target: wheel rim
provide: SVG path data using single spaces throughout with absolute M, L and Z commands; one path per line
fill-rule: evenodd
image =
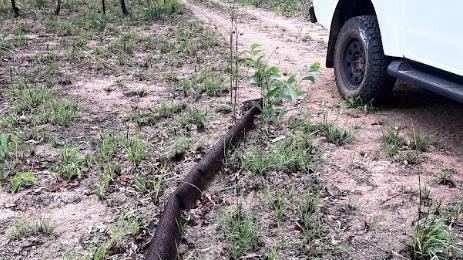
M 350 84 L 346 84 L 349 89 L 357 89 L 363 81 L 365 75 L 366 63 L 365 54 L 363 46 L 359 40 L 354 39 L 346 45 L 343 51 L 342 59 L 343 77 L 345 82 Z

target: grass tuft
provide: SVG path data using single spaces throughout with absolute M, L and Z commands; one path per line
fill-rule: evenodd
M 19 172 L 14 175 L 11 180 L 11 193 L 16 193 L 21 186 L 26 185 L 33 185 L 37 184 L 38 180 L 37 179 L 32 172 Z
M 196 126 L 198 130 L 203 130 L 205 127 L 206 122 L 207 124 L 207 117 L 205 112 L 198 108 L 194 108 L 189 111 L 185 113 L 182 114 L 180 120 L 180 125 L 184 128 L 189 129 L 194 125 Z
M 393 157 L 399 153 L 400 148 L 403 144 L 404 143 L 402 139 L 399 135 L 399 130 L 395 130 L 390 128 L 387 128 L 382 131 L 382 135 L 381 139 L 382 145 L 384 151 L 389 157 Z
M 312 139 L 302 134 L 297 134 L 280 141 L 277 145 L 270 147 L 268 151 L 257 147 L 253 147 L 239 157 L 239 162 L 240 168 L 249 171 L 254 174 L 264 175 L 273 170 L 289 172 L 301 171 L 307 173 L 316 171 L 318 169 L 320 162 L 314 147 Z
M 453 183 L 451 179 L 452 175 L 456 172 L 454 168 L 446 167 L 445 167 L 440 171 L 439 178 L 439 184 L 446 185 L 452 184 Z
M 56 226 L 50 220 L 42 219 L 34 220 L 26 219 L 21 220 L 17 220 L 13 227 L 9 228 L 6 233 L 8 238 L 12 240 L 17 240 L 27 238 L 32 236 L 41 235 L 51 235 L 54 231 Z
M 158 20 L 164 18 L 162 17 L 167 17 L 174 14 L 183 12 L 184 8 L 183 4 L 181 3 L 177 0 L 167 0 L 163 1 L 155 1 L 157 2 L 151 4 L 142 11 L 140 15 L 142 19 L 149 21 Z
M 256 249 L 258 245 L 257 220 L 254 215 L 248 214 L 242 216 L 236 213 L 228 213 L 223 216 L 221 220 L 221 228 L 224 234 L 225 238 L 229 244 L 229 249 L 231 258 L 238 259 L 246 252 Z
M 374 108 L 372 104 L 370 103 L 365 104 L 360 97 L 349 97 L 345 99 L 343 99 L 340 103 L 340 107 L 343 108 L 351 108 L 356 109 L 362 111 L 365 115 L 374 110 Z
M 416 225 L 412 235 L 411 242 L 411 254 L 412 259 L 446 259 L 452 255 L 452 251 L 455 251 L 457 248 L 455 242 L 456 238 L 454 234 L 445 227 L 443 223 L 439 221 L 431 221 Z
M 414 150 L 421 152 L 426 152 L 429 146 L 429 141 L 426 135 L 425 135 L 421 133 L 416 133 L 414 132 L 409 144 L 409 147 Z
M 303 7 L 301 1 L 299 0 L 239 0 L 238 2 L 245 5 L 251 5 L 257 7 L 261 7 L 268 8 L 276 10 L 280 12 L 284 15 L 287 16 L 291 16 L 295 14 L 303 11 Z
M 67 180 L 71 180 L 77 177 L 82 175 L 82 169 L 84 165 L 85 159 L 79 152 L 76 148 L 69 145 L 64 145 L 60 150 L 60 162 L 56 165 L 55 170 L 59 177 L 63 178 Z
M 129 160 L 134 164 L 135 168 L 138 168 L 141 162 L 145 159 L 146 155 L 146 146 L 143 140 L 138 136 L 128 136 L 126 140 L 125 139 L 124 147 L 126 154 Z

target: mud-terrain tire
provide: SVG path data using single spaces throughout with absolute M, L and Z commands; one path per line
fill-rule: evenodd
M 358 16 L 350 19 L 345 23 L 339 32 L 335 46 L 334 66 L 336 83 L 339 92 L 343 98 L 358 97 L 365 103 L 372 101 L 384 100 L 391 92 L 395 83 L 395 79 L 387 74 L 387 67 L 392 59 L 384 55 L 379 27 L 376 16 Z

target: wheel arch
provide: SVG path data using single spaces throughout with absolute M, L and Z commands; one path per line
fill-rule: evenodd
M 334 51 L 336 43 L 337 37 L 342 27 L 346 21 L 355 16 L 366 15 L 377 15 L 372 1 L 368 0 L 340 0 L 337 5 L 332 19 L 331 24 L 328 46 L 326 61 L 326 66 L 331 69 L 334 65 Z

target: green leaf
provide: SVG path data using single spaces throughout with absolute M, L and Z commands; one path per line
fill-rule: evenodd
M 279 85 L 274 84 L 274 86 L 273 84 L 270 90 L 267 94 L 267 96 L 266 94 L 267 98 L 270 98 L 276 96 L 276 95 L 280 90 L 281 89 Z
M 314 63 L 310 66 L 310 72 L 319 72 L 321 68 L 320 63 L 318 62 Z
M 297 99 L 299 99 L 307 96 L 309 94 L 305 91 L 301 90 L 297 90 Z
M 257 85 L 257 78 L 256 77 L 252 77 L 249 82 L 252 84 Z
M 270 70 L 269 70 L 272 75 L 277 74 L 279 75 L 280 70 L 278 69 L 280 68 L 275 67 L 271 67 Z
M 315 83 L 315 79 L 314 76 L 307 76 L 303 78 L 302 77 L 302 81 L 310 81 L 312 84 Z
M 286 101 L 292 101 L 292 96 L 290 95 L 281 95 L 281 100 Z
M 277 80 L 281 79 L 281 75 L 279 74 L 271 74 L 270 77 L 271 80 Z
M 16 135 L 11 135 L 10 138 L 15 145 L 17 145 L 19 142 L 19 137 Z
M 287 80 L 288 85 L 289 84 L 293 84 L 296 83 L 296 76 L 295 75 L 291 75 Z
M 24 184 L 36 184 L 38 181 L 36 177 L 34 176 L 32 172 L 19 172 L 14 176 L 12 177 L 11 186 L 11 193 L 16 193 L 20 186 Z
M 261 45 L 257 43 L 253 43 L 250 48 L 251 51 L 254 52 L 260 48 L 261 46 Z
M 247 65 L 250 66 L 254 66 L 255 62 L 254 59 L 250 58 L 251 57 L 246 57 L 245 59 L 244 57 L 242 61 Z

